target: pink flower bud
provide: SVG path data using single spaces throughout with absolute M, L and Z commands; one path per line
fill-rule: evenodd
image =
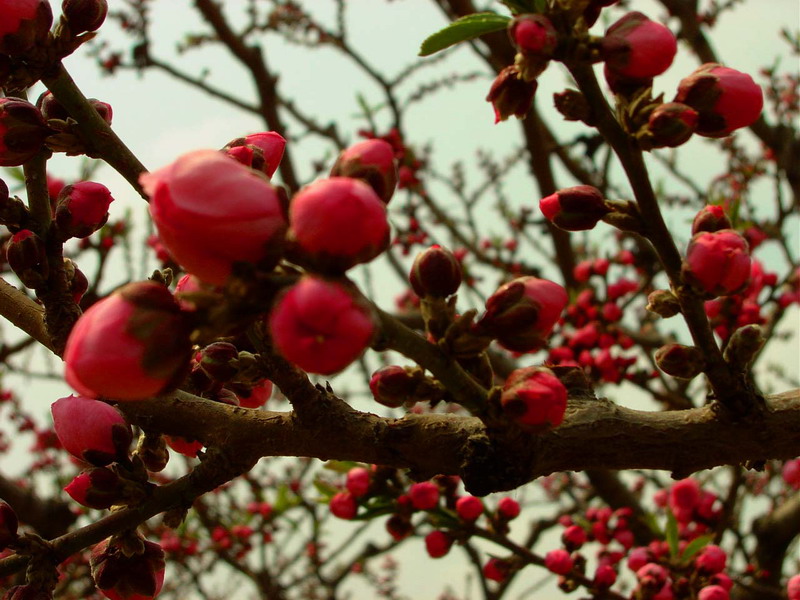
M 682 270 L 683 277 L 693 288 L 709 297 L 723 296 L 735 293 L 746 286 L 750 278 L 751 262 L 747 241 L 738 233 L 730 228 L 713 232 L 702 232 L 695 234 L 689 244 Z
M 435 530 L 428 534 L 425 538 L 426 551 L 431 558 L 439 558 L 448 554 L 453 542 L 453 538 L 442 530 Z
M 59 194 L 54 216 L 58 231 L 59 238 L 65 241 L 71 237 L 84 238 L 90 235 L 99 229 L 107 222 L 110 203 L 114 200 L 106 186 L 94 182 L 86 181 L 65 186 Z
M 561 537 L 562 541 L 568 550 L 572 551 L 578 549 L 585 544 L 588 538 L 585 529 L 578 525 L 571 525 L 564 530 Z
M 92 577 L 99 591 L 110 600 L 150 600 L 158 595 L 163 585 L 165 565 L 163 549 L 158 544 L 143 539 L 143 552 L 129 555 L 124 552 L 119 543 L 110 544 L 111 537 L 96 545 L 92 551 L 90 560 Z
M 602 564 L 597 567 L 593 581 L 594 585 L 599 588 L 606 589 L 611 587 L 616 582 L 617 574 L 612 566 L 606 564 Z
M 668 501 L 668 505 L 679 521 L 688 521 L 700 500 L 701 492 L 700 487 L 696 480 L 688 478 L 673 483 L 669 490 Z
M 460 497 L 456 503 L 456 511 L 460 519 L 469 522 L 475 521 L 482 515 L 484 508 L 482 500 L 475 496 L 467 495 L 469 496 Z
M 496 558 L 490 558 L 483 569 L 483 574 L 487 579 L 498 582 L 503 582 L 509 575 L 511 568 L 510 564 L 506 561 Z
M 410 535 L 413 530 L 413 526 L 407 517 L 405 517 L 398 515 L 394 515 L 388 519 L 386 523 L 386 529 L 395 541 L 401 541 Z
M 71 498 L 83 506 L 96 509 L 106 509 L 121 502 L 123 498 L 123 488 L 119 477 L 112 471 L 104 467 L 96 467 L 82 472 L 71 481 L 64 489 Z
M 505 520 L 509 521 L 519 516 L 521 509 L 519 503 L 511 497 L 504 497 L 499 500 L 497 506 L 497 514 Z
M 640 12 L 631 12 L 622 17 L 608 29 L 602 41 L 602 56 L 609 70 L 618 76 L 629 79 L 649 79 L 661 74 L 669 68 L 677 51 L 677 43 L 675 37 L 668 28 L 651 20 Z
M 174 451 L 190 458 L 196 458 L 204 446 L 201 442 L 177 436 L 164 436 L 167 444 Z
M 372 338 L 375 328 L 369 308 L 354 297 L 342 284 L 306 275 L 279 298 L 269 317 L 269 326 L 275 346 L 282 355 L 307 372 L 327 375 L 342 370 L 359 356 L 368 346 Z
M 697 112 L 687 105 L 675 102 L 658 105 L 651 113 L 648 121 L 647 130 L 652 136 L 651 140 L 654 147 L 676 147 L 688 141 L 697 128 L 699 116 Z
M 702 548 L 702 549 L 695 559 L 695 565 L 698 570 L 706 574 L 713 574 L 718 573 L 724 570 L 727 562 L 727 555 L 725 551 L 717 545 L 710 544 Z
M 21 99 L 5 97 L 0 99 L 0 166 L 4 167 L 21 165 L 35 156 L 42 148 L 46 137 L 51 133 L 40 112 L 33 104 Z
M 285 150 L 286 141 L 278 132 L 269 131 L 249 135 L 229 142 L 223 149 L 224 153 L 246 166 L 263 173 L 270 179 L 279 166 Z
M 45 286 L 48 278 L 49 270 L 45 242 L 35 233 L 27 229 L 23 229 L 13 235 L 7 246 L 7 261 L 10 267 L 25 286 L 32 289 L 37 289 Z
M 697 600 L 729 600 L 730 597 L 728 592 L 724 587 L 717 585 L 710 585 L 702 588 L 698 593 Z
M 71 34 L 75 35 L 99 29 L 107 16 L 108 8 L 107 0 L 63 0 L 62 5 L 62 13 L 69 26 Z
M 513 115 L 520 119 L 525 117 L 530 110 L 537 87 L 536 80 L 526 81 L 521 78 L 519 68 L 514 64 L 503 69 L 494 81 L 486 98 L 493 106 L 495 117 L 495 123 L 506 120 Z
M 522 76 L 527 82 L 534 79 L 545 70 L 556 49 L 558 42 L 557 33 L 551 22 L 546 16 L 539 14 L 522 14 L 513 18 L 509 24 L 508 32 L 512 43 L 520 53 L 517 60 L 517 66 L 522 70 Z
M 665 568 L 658 564 L 650 562 L 642 567 L 636 572 L 636 576 L 642 588 L 652 591 L 660 590 L 664 586 L 667 581 L 668 573 Z
M 103 466 L 126 457 L 132 437 L 131 428 L 121 415 L 115 408 L 104 402 L 79 396 L 70 395 L 54 402 L 51 407 L 55 432 L 62 446 L 73 456 L 97 466 Z
M 398 174 L 394 150 L 390 144 L 383 139 L 373 138 L 356 143 L 341 152 L 330 172 L 331 177 L 348 177 L 362 180 L 369 185 L 383 202 L 388 204 L 398 183 Z
M 35 45 L 44 41 L 47 37 L 53 19 L 52 10 L 48 0 L 16 0 L 0 2 L 0 54 L 5 54 L 16 56 L 23 54 L 29 50 Z
M 800 600 L 800 574 L 791 577 L 787 583 L 787 592 L 788 600 Z
M 411 499 L 411 503 L 414 508 L 418 510 L 430 510 L 436 507 L 438 503 L 440 494 L 438 487 L 433 482 L 419 482 L 411 485 L 409 489 L 409 495 Z
M 451 251 L 438 245 L 434 245 L 417 255 L 409 273 L 409 281 L 415 293 L 420 297 L 429 296 L 443 298 L 454 294 L 462 282 L 462 272 L 460 263 Z
M 319 270 L 342 272 L 357 264 L 370 261 L 380 254 L 388 245 L 390 232 L 385 205 L 372 189 L 362 181 L 345 177 L 334 177 L 315 182 L 305 187 L 292 198 L 289 209 L 290 239 L 296 242 L 299 252 Z
M 246 408 L 259 408 L 267 402 L 271 396 L 273 389 L 273 383 L 266 379 L 243 393 L 237 390 L 237 396 L 239 400 L 239 405 Z
M 574 565 L 574 562 L 568 551 L 561 549 L 556 549 L 549 552 L 545 555 L 545 565 L 547 569 L 556 574 L 565 575 L 571 571 Z
M 111 125 L 113 118 L 113 108 L 109 103 L 98 100 L 94 98 L 89 98 L 88 101 L 92 105 L 103 120 L 109 125 Z
M 354 497 L 358 498 L 366 495 L 369 490 L 371 479 L 371 475 L 368 469 L 361 467 L 356 467 L 349 470 L 346 479 L 346 488 Z
M 569 231 L 591 230 L 610 210 L 605 204 L 604 196 L 595 186 L 581 185 L 563 189 L 540 200 L 539 207 L 544 216 L 559 228 Z
M 726 215 L 722 206 L 718 205 L 707 205 L 698 212 L 693 221 L 692 226 L 692 235 L 702 232 L 715 232 L 724 229 L 731 229 L 731 223 Z
M 277 262 L 286 226 L 277 190 L 256 173 L 216 151 L 200 150 L 184 155 L 171 164 L 155 172 L 140 176 L 142 185 L 151 199 L 150 210 L 162 242 L 180 265 L 204 282 L 219 285 L 224 285 L 235 263 L 244 262 L 270 268 Z
M 332 514 L 340 519 L 351 520 L 356 516 L 358 506 L 355 496 L 349 492 L 341 492 L 336 494 L 331 498 L 329 506 Z
M 800 458 L 792 460 L 787 460 L 784 464 L 781 473 L 783 480 L 787 485 L 796 490 L 800 490 Z
M 414 401 L 414 395 L 417 388 L 417 381 L 409 369 L 396 365 L 389 365 L 380 369 L 373 374 L 369 382 L 369 386 L 375 400 L 380 403 L 391 408 L 395 408 Z
M 66 381 L 81 394 L 92 397 L 103 396 L 120 400 L 136 400 L 163 393 L 179 384 L 188 370 L 191 347 L 189 336 L 191 326 L 170 292 L 162 285 L 152 282 L 139 282 L 126 285 L 90 307 L 78 320 L 68 338 L 64 354 Z
M 500 401 L 504 410 L 508 416 L 524 427 L 533 431 L 540 432 L 560 425 L 563 420 L 567 402 L 567 391 L 563 384 L 554 376 L 550 370 L 542 367 L 527 367 L 513 371 L 509 376 L 504 386 Z
M 539 348 L 545 343 L 568 301 L 567 294 L 563 287 L 553 282 L 531 276 L 526 276 L 511 281 L 500 287 L 486 302 L 486 312 L 479 322 L 478 330 L 494 337 L 507 349 L 519 352 L 526 352 Z
M 14 510 L 6 502 L 0 502 L 0 551 L 4 550 L 17 539 L 18 519 Z
M 706 63 L 680 82 L 675 101 L 689 105 L 699 113 L 697 134 L 709 137 L 725 137 L 738 128 L 747 127 L 757 120 L 763 108 L 763 95 L 761 89 L 749 75 L 716 63 Z
M 36 102 L 36 107 L 40 110 L 41 114 L 45 121 L 55 119 L 64 121 L 69 118 L 69 114 L 65 107 L 64 107 L 49 90 L 42 93 L 38 98 Z M 59 194 L 56 192 L 55 197 Z M 62 188 L 64 184 L 62 180 Z

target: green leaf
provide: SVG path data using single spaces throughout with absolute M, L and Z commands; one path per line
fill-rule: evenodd
M 679 548 L 679 534 L 677 521 L 672 511 L 668 511 L 667 516 L 667 523 L 665 535 L 669 548 L 671 557 L 675 558 L 678 556 Z
M 695 555 L 713 540 L 713 535 L 701 535 L 690 542 L 686 547 L 680 557 L 680 563 L 687 564 L 693 559 Z
M 321 480 L 315 480 L 313 484 L 322 497 L 320 500 L 322 503 L 329 502 L 332 497 L 336 494 L 340 492 L 341 490 L 335 486 L 325 481 Z
M 482 35 L 501 30 L 506 28 L 511 18 L 491 12 L 483 12 L 465 16 L 450 24 L 443 29 L 433 34 L 423 41 L 420 48 L 419 56 L 428 56 L 455 44 L 476 38 Z

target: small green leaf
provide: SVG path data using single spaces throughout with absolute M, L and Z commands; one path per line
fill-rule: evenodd
M 686 547 L 680 557 L 680 562 L 683 564 L 687 564 L 693 559 L 695 555 L 713 540 L 713 535 L 701 535 L 690 542 Z
M 670 552 L 670 556 L 675 559 L 678 555 L 679 549 L 678 541 L 679 543 L 679 536 L 677 520 L 671 511 L 668 511 L 667 516 L 667 523 L 665 535 Z
M 325 481 L 319 480 L 315 480 L 313 484 L 322 497 L 320 501 L 324 503 L 329 502 L 333 496 L 341 491 L 340 489 Z
M 419 56 L 428 56 L 455 44 L 476 38 L 482 35 L 501 30 L 506 28 L 511 18 L 491 12 L 483 12 L 465 16 L 450 24 L 443 29 L 433 34 L 423 41 L 420 48 Z

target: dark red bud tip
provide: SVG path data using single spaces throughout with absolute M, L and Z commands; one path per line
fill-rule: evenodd
M 200 362 L 200 366 L 209 378 L 219 382 L 226 382 L 233 378 L 238 371 L 237 367 L 231 363 L 238 357 L 238 349 L 234 345 L 227 342 L 215 342 L 203 348 Z
M 71 33 L 75 35 L 86 32 L 95 31 L 103 24 L 108 12 L 108 7 L 107 0 L 63 0 L 62 5 L 62 12 L 65 19 L 69 25 Z
M 507 120 L 511 115 L 521 118 L 525 117 L 530 110 L 537 87 L 537 81 L 525 81 L 521 76 L 520 70 L 515 64 L 504 68 L 494 81 L 486 98 L 492 105 L 495 113 L 495 123 Z
M 104 467 L 97 467 L 82 472 L 73 479 L 64 489 L 70 497 L 81 505 L 96 509 L 106 509 L 122 501 L 124 492 L 122 484 L 118 476 L 112 471 Z
M 702 373 L 705 363 L 703 354 L 698 348 L 677 344 L 667 344 L 657 350 L 654 357 L 657 365 L 664 372 L 677 378 L 686 379 L 691 379 Z
M 431 558 L 439 558 L 444 556 L 449 553 L 451 547 L 454 541 L 453 538 L 444 531 L 437 530 L 428 534 L 425 538 L 426 551 Z
M 7 246 L 7 260 L 10 267 L 26 287 L 33 289 L 37 289 L 46 285 L 49 273 L 47 254 L 44 240 L 32 231 L 25 229 L 13 235 Z
M 451 250 L 435 245 L 417 255 L 411 269 L 409 276 L 409 281 L 416 294 L 421 297 L 429 296 L 442 298 L 455 294 L 462 281 L 462 273 L 460 263 Z
M 692 224 L 692 235 L 702 232 L 715 232 L 724 229 L 729 229 L 733 226 L 721 206 L 717 205 L 707 205 L 697 213 Z
M 6 548 L 17 539 L 18 519 L 14 510 L 6 502 L 0 502 L 0 551 Z
M 596 187 L 585 185 L 563 189 L 540 200 L 540 209 L 546 218 L 559 228 L 570 231 L 578 231 L 591 229 L 611 210 L 606 206 L 603 194 Z

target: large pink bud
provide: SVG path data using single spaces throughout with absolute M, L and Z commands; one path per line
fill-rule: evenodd
M 114 199 L 107 187 L 99 183 L 86 181 L 66 186 L 59 193 L 54 216 L 60 239 L 65 240 L 71 237 L 84 238 L 90 235 L 105 224 L 109 216 L 108 211 L 110 204 Z
M 219 152 L 208 150 L 199 150 L 182 156 L 173 163 L 155 172 L 142 175 L 141 184 L 151 199 L 150 211 L 162 242 L 180 265 L 204 282 L 219 285 L 225 283 L 235 263 L 248 262 L 271 268 L 278 259 L 286 223 L 282 213 L 277 190 L 256 173 Z
M 737 232 L 731 229 L 724 229 L 713 232 L 702 232 L 695 234 L 689 244 L 682 271 L 683 277 L 693 288 L 709 297 L 729 295 L 741 290 L 750 280 L 751 262 L 747 241 Z
M 290 239 L 294 240 L 303 256 L 317 268 L 328 271 L 342 272 L 357 264 L 371 261 L 388 246 L 390 234 L 385 205 L 370 186 L 359 180 L 346 177 L 331 177 L 308 185 L 294 196 L 289 207 Z
M 307 372 L 327 375 L 341 370 L 358 357 L 369 345 L 375 328 L 369 308 L 357 299 L 342 284 L 307 275 L 294 285 L 278 300 L 269 317 L 269 326 L 276 348 L 289 360 Z
M 54 402 L 51 407 L 55 432 L 63 447 L 73 456 L 97 466 L 103 466 L 126 457 L 132 437 L 131 428 L 118 411 L 107 403 L 85 397 L 70 395 Z
M 514 280 L 500 287 L 486 302 L 486 312 L 478 324 L 478 331 L 495 337 L 502 345 L 512 351 L 527 352 L 538 348 L 544 344 L 567 303 L 568 297 L 563 287 L 553 282 L 531 276 L 526 276 Z
M 150 600 L 158 595 L 163 585 L 165 568 L 164 553 L 159 544 L 142 539 L 143 553 L 127 555 L 119 543 L 115 542 L 110 543 L 112 537 L 96 545 L 92 551 L 90 560 L 92 577 L 99 591 L 110 600 Z
M 700 114 L 696 132 L 700 135 L 711 137 L 725 137 L 738 128 L 749 126 L 758 119 L 763 107 L 763 95 L 761 89 L 748 74 L 714 63 L 706 63 L 680 82 L 675 101 L 689 105 Z
M 651 20 L 640 12 L 631 12 L 622 17 L 608 29 L 602 41 L 602 55 L 608 69 L 616 76 L 634 80 L 646 80 L 661 74 L 669 68 L 677 51 L 677 40 L 668 28 Z
M 556 427 L 562 423 L 567 405 L 567 391 L 565 387 L 553 374 L 549 369 L 538 367 L 528 367 L 514 370 L 506 380 L 501 397 L 501 403 L 504 410 L 511 418 L 526 428 L 537 432 Z
M 375 138 L 361 141 L 349 147 L 341 152 L 331 170 L 331 176 L 339 176 L 355 178 L 362 180 L 369 185 L 384 202 L 388 203 L 394 192 L 398 179 L 398 173 L 395 158 L 394 150 L 390 144 L 384 140 Z
M 163 393 L 180 383 L 188 368 L 191 349 L 189 335 L 192 328 L 168 289 L 154 282 L 138 282 L 126 285 L 89 308 L 78 320 L 68 338 L 64 355 L 66 380 L 79 394 L 92 397 L 103 396 L 119 400 L 136 400 Z
M 52 10 L 48 0 L 2 0 L 0 4 L 0 53 L 12 55 L 19 55 L 29 50 L 37 43 L 46 39 L 53 19 Z
M 231 141 L 223 148 L 223 152 L 246 166 L 261 172 L 271 178 L 279 166 L 285 150 L 286 141 L 279 133 L 272 131 L 253 134 Z

